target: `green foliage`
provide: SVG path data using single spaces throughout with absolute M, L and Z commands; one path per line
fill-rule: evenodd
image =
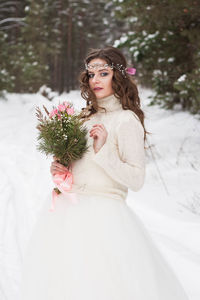
M 15 76 L 11 74 L 11 65 L 12 65 L 7 56 L 7 48 L 6 41 L 8 36 L 7 34 L 0 31 L 0 50 L 1 48 L 0 55 L 0 66 L 1 64 L 0 73 L 0 91 L 5 90 L 12 90 L 15 86 L 15 82 L 14 84 L 15 78 Z
M 53 90 L 62 93 L 64 90 L 68 92 L 79 87 L 78 79 L 78 75 L 84 65 L 83 60 L 87 52 L 90 47 L 98 48 L 109 42 L 110 44 L 119 34 L 119 24 L 123 23 L 111 17 L 113 5 L 112 1 L 102 0 L 93 2 L 82 0 L 78 1 L 74 0 L 60 0 L 56 1 L 52 0 L 18 0 L 12 1 L 2 0 L 0 11 L 0 21 L 6 21 L 2 27 L 0 22 L 0 90 L 5 89 L 10 92 L 37 92 L 41 86 L 45 85 L 49 86 Z
M 189 110 L 193 113 L 199 113 L 200 111 L 200 80 L 199 82 L 200 74 L 200 68 L 195 70 L 193 71 L 195 72 L 190 73 L 186 76 L 183 75 L 180 79 L 175 82 L 174 83 L 174 88 L 179 92 L 180 102 L 181 102 L 183 107 Z
M 115 42 L 115 46 L 128 48 L 132 58 L 132 63 L 137 66 L 138 74 L 142 83 L 154 87 L 156 94 L 153 98 L 151 104 L 158 103 L 167 108 L 172 108 L 175 104 L 180 103 L 183 109 L 187 109 L 193 113 L 200 113 L 199 85 L 200 55 L 200 11 L 198 1 L 188 0 L 183 0 L 177 1 L 173 0 L 165 1 L 155 1 L 151 0 L 143 1 L 130 0 L 121 2 L 116 0 L 116 6 L 122 8 L 117 10 L 117 16 L 127 20 L 129 24 L 127 32 L 122 35 L 120 39 Z M 180 83 L 179 79 L 182 75 L 186 75 L 186 81 Z
M 38 150 L 47 155 L 51 155 L 55 156 L 59 159 L 60 163 L 68 167 L 74 160 L 80 159 L 87 150 L 88 149 L 86 136 L 87 134 L 87 129 L 83 125 L 83 123 L 80 118 L 81 117 L 74 114 L 72 115 L 67 112 L 67 108 L 63 111 L 57 111 L 55 115 L 50 115 L 45 106 L 44 108 L 47 116 L 44 116 L 39 108 L 37 108 L 37 113 L 36 113 L 39 123 L 37 127 L 39 131 L 38 139 L 39 143 L 37 147 Z

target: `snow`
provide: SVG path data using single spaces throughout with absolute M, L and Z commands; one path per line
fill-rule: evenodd
M 136 50 L 137 51 L 134 51 L 133 55 L 136 59 L 137 57 L 140 53 L 140 52 Z
M 113 47 L 117 47 L 122 44 L 126 42 L 128 40 L 128 36 L 124 34 L 124 35 L 121 36 L 119 40 L 115 40 L 113 44 Z
M 159 31 L 156 31 L 156 32 L 152 34 L 148 34 L 145 39 L 146 40 L 151 39 L 155 39 L 155 36 L 156 38 L 159 33 Z
M 166 60 L 164 59 L 166 58 L 158 58 L 158 62 L 160 63 Z
M 120 44 L 121 43 L 120 40 L 115 40 L 113 44 L 113 47 L 118 47 Z
M 138 20 L 138 18 L 134 16 L 130 16 L 132 17 L 129 17 L 129 21 L 132 22 L 137 22 Z
M 154 77 L 155 76 L 158 76 L 162 74 L 162 71 L 158 69 L 159 70 L 155 69 L 153 72 Z
M 177 81 L 180 82 L 182 82 L 186 80 L 186 74 L 182 74 L 184 75 L 181 75 L 181 77 L 179 77 Z
M 161 109 L 157 106 L 146 106 L 151 101 L 147 98 L 153 92 L 140 87 L 140 93 L 146 118 L 146 129 L 152 133 L 148 135 L 148 145 L 152 147 L 146 151 L 147 163 L 145 184 L 138 193 L 129 191 L 127 203 L 141 218 L 150 234 L 163 255 L 174 270 L 177 276 L 182 283 L 191 300 L 200 300 L 200 287 L 199 283 L 200 273 L 200 191 L 199 187 L 200 179 L 200 141 L 199 137 L 200 129 L 200 123 L 198 117 L 182 111 L 178 107 L 173 111 Z M 1 142 L 0 153 L 0 190 L 1 194 L 0 211 L 0 296 L 0 300 L 19 300 L 19 291 L 21 266 L 25 249 L 39 212 L 45 200 L 49 197 L 53 186 L 49 170 L 51 158 L 47 158 L 36 150 L 37 139 L 35 107 L 45 105 L 48 109 L 62 101 L 72 101 L 77 111 L 85 105 L 85 101 L 81 99 L 79 91 L 74 91 L 69 94 L 65 94 L 50 101 L 39 94 L 6 94 L 7 101 L 0 99 L 0 138 Z
M 170 63 L 175 61 L 175 58 L 174 57 L 170 57 L 170 59 L 169 57 L 167 61 Z

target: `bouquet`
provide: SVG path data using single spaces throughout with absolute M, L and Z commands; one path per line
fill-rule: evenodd
M 84 153 L 88 150 L 86 137 L 87 133 L 87 129 L 83 125 L 83 120 L 81 120 L 81 114 L 76 115 L 72 105 L 67 102 L 62 102 L 64 103 L 58 105 L 58 107 L 53 107 L 53 109 L 50 113 L 44 105 L 45 117 L 38 106 L 36 109 L 36 115 L 39 122 L 37 128 L 39 131 L 38 139 L 39 143 L 37 149 L 47 155 L 52 155 L 56 157 L 60 163 L 66 166 L 69 170 L 72 162 L 82 157 Z M 72 175 L 70 171 L 69 171 L 64 174 L 57 174 L 53 176 L 53 180 L 57 187 L 53 192 L 53 200 L 56 194 L 70 190 L 73 182 Z

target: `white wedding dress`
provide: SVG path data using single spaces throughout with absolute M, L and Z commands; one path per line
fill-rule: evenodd
M 188 298 L 181 284 L 170 267 L 156 247 L 139 218 L 127 205 L 125 201 L 128 188 L 137 191 L 143 186 L 145 172 L 145 159 L 143 135 L 143 129 L 135 114 L 129 110 L 123 110 L 117 98 L 111 96 L 98 100 L 100 105 L 106 108 L 106 112 L 102 109 L 85 123 L 89 130 L 94 124 L 103 123 L 108 132 L 107 141 L 97 154 L 94 153 L 92 145 L 93 139 L 88 136 L 89 150 L 82 159 L 73 164 L 72 171 L 74 180 L 73 187 L 69 195 L 59 195 L 55 204 L 55 211 L 50 212 L 51 198 L 44 204 L 29 242 L 24 259 L 22 271 L 22 300 L 187 300 Z M 76 202 L 72 202 L 70 196 L 72 192 L 76 194 Z

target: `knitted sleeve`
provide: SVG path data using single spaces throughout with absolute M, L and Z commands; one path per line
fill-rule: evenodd
M 94 156 L 93 159 L 112 179 L 127 187 L 134 191 L 138 191 L 142 187 L 144 183 L 145 171 L 145 161 L 144 138 L 144 131 L 143 127 L 141 123 L 134 113 L 128 113 L 128 118 L 116 127 L 116 143 L 111 142 L 108 138 L 106 142 L 102 147 Z

